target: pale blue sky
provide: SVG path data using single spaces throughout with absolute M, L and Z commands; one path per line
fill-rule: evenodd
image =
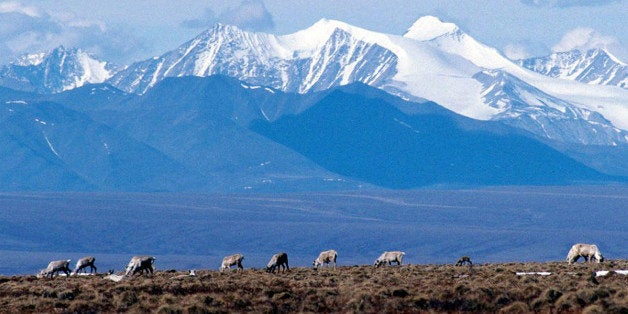
M 5 63 L 22 54 L 49 50 L 59 45 L 84 48 L 101 58 L 123 64 L 148 58 L 175 48 L 217 22 L 238 25 L 246 29 L 277 34 L 286 34 L 305 28 L 322 18 L 336 19 L 371 30 L 401 35 L 418 18 L 425 15 L 435 15 L 446 21 L 455 23 L 466 32 L 480 41 L 496 48 L 508 55 L 521 57 L 546 54 L 553 50 L 562 50 L 578 47 L 606 47 L 624 61 L 628 63 L 628 53 L 624 46 L 627 41 L 628 0 L 504 0 L 482 1 L 438 0 L 427 1 L 379 0 L 238 0 L 231 1 L 155 0 L 119 0 L 97 1 L 73 0 L 12 0 L 0 2 L 0 63 Z

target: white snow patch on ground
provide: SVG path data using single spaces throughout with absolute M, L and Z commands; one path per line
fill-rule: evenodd
M 614 272 L 618 274 L 624 275 L 628 275 L 628 270 L 617 270 L 613 271 L 604 270 L 600 271 L 596 271 L 596 277 L 605 276 L 612 272 Z
M 548 276 L 552 274 L 551 272 L 516 272 L 517 277 L 518 276 L 533 275 Z

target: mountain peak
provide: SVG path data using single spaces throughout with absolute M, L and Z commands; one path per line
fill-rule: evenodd
M 63 46 L 59 46 L 47 52 L 22 56 L 15 62 L 6 66 L 0 67 L 0 83 L 18 90 L 34 91 L 41 93 L 55 93 L 79 87 L 89 83 L 101 83 L 111 77 L 113 70 L 108 63 L 96 59 L 88 53 L 79 48 L 67 48 Z
M 217 32 L 244 32 L 240 28 L 234 25 L 225 24 L 221 23 L 216 23 L 211 29 L 210 27 L 210 31 Z
M 41 53 L 30 54 L 26 54 L 19 57 L 13 64 L 20 66 L 36 66 L 42 63 L 43 62 L 45 57 L 46 57 L 46 53 L 45 52 L 41 52 Z
M 433 16 L 424 16 L 415 21 L 414 23 L 406 32 L 403 36 L 405 37 L 422 41 L 428 41 L 446 34 L 454 34 L 460 30 L 456 24 L 452 23 L 444 22 L 437 17 Z
M 598 50 L 602 53 L 609 57 L 612 61 L 620 65 L 621 66 L 626 66 L 626 64 L 612 53 L 605 48 L 599 48 Z
M 555 52 L 550 55 L 542 57 L 536 57 L 516 61 L 520 66 L 547 76 L 576 81 L 589 84 L 618 86 L 625 89 L 628 89 L 628 66 L 607 50 L 603 48 L 597 48 L 595 49 L 585 50 L 577 49 L 561 52 Z
M 78 48 L 74 48 L 66 49 L 64 45 L 61 45 L 51 50 L 50 54 L 59 53 L 71 52 L 72 51 L 78 50 Z
M 346 31 L 351 33 L 355 29 L 357 28 L 341 21 L 326 18 L 322 18 L 311 26 L 304 30 L 300 31 L 294 34 L 308 34 L 310 37 L 313 33 L 326 40 L 334 31 L 338 29 Z
M 63 45 L 60 45 L 51 50 L 44 52 L 25 54 L 20 56 L 13 62 L 11 64 L 19 66 L 36 66 L 40 64 L 45 61 L 52 56 L 62 56 L 72 52 L 76 51 L 76 49 L 67 50 Z
M 233 25 L 226 24 L 220 23 L 215 23 L 215 24 L 201 33 L 195 38 L 191 40 L 192 42 L 196 41 L 201 40 L 201 41 L 206 40 L 209 38 L 220 37 L 225 37 L 240 36 L 246 32 L 238 27 Z
M 291 34 L 281 36 L 280 39 L 283 45 L 289 49 L 296 51 L 311 51 L 322 45 L 331 37 L 333 33 L 339 30 L 346 32 L 355 36 L 359 34 L 362 37 L 368 37 L 370 32 L 365 30 L 340 21 L 324 18 L 323 18 L 318 21 L 309 27 Z
M 325 28 L 334 29 L 339 28 L 343 29 L 344 28 L 348 28 L 353 27 L 348 24 L 344 22 L 337 20 L 325 18 L 321 18 L 321 19 L 312 25 L 312 27 L 321 28 Z

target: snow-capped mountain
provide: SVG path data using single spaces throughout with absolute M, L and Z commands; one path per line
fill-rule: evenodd
M 443 22 L 439 18 L 432 16 L 425 16 L 417 20 L 406 32 L 403 37 L 420 41 L 438 48 L 440 50 L 452 54 L 460 56 L 471 62 L 478 67 L 491 69 L 498 68 L 512 68 L 512 62 L 507 59 L 497 50 L 481 43 L 462 31 L 458 26 L 452 23 Z
M 618 86 L 628 90 L 628 69 L 625 63 L 624 63 L 607 51 L 603 49 L 593 49 L 586 51 L 575 50 L 564 52 L 559 52 L 543 57 L 538 57 L 520 60 L 517 61 L 518 64 L 530 70 L 552 77 L 577 81 L 589 84 L 610 85 Z
M 116 74 L 109 82 L 128 92 L 144 93 L 165 77 L 182 76 L 209 76 L 215 74 L 227 75 L 253 84 L 269 86 L 285 91 L 304 93 L 321 90 L 358 81 L 373 85 L 379 85 L 382 79 L 390 77 L 394 74 L 397 57 L 391 52 L 378 45 L 360 40 L 345 30 L 327 25 L 334 22 L 320 21 L 312 30 L 283 37 L 271 35 L 246 32 L 232 26 L 218 24 L 175 50 L 158 57 L 138 63 Z M 308 47 L 306 37 L 330 30 L 330 34 L 318 35 L 325 40 L 316 41 L 314 46 Z
M 615 127 L 599 113 L 578 107 L 568 102 L 548 94 L 507 72 L 499 70 L 486 70 L 478 73 L 474 77 L 483 84 L 482 98 L 487 104 L 500 112 L 493 118 L 518 128 L 530 131 L 535 134 L 542 134 L 544 138 L 563 142 L 576 143 L 582 138 L 588 138 L 588 144 L 601 145 L 608 145 L 610 139 L 613 146 L 626 142 L 628 133 Z
M 102 83 L 111 77 L 113 73 L 111 66 L 106 62 L 95 59 L 91 55 L 80 49 L 74 48 L 69 50 L 61 46 L 49 52 L 22 56 L 19 60 L 11 64 L 0 67 L 0 85 L 15 89 L 43 93 L 56 93 L 82 86 L 88 83 Z
M 588 85 L 552 78 L 526 70 L 503 56 L 500 52 L 477 41 L 454 25 L 430 16 L 418 19 L 403 36 L 373 32 L 341 22 L 323 19 L 305 30 L 281 36 L 243 31 L 233 26 L 217 25 L 176 49 L 158 57 L 136 63 L 114 75 L 108 82 L 124 91 L 143 94 L 166 77 L 225 75 L 256 85 L 267 86 L 287 92 L 307 93 L 354 82 L 360 82 L 382 89 L 406 99 L 434 101 L 457 113 L 479 120 L 499 120 L 525 116 L 527 121 L 538 121 L 535 125 L 528 123 L 516 124 L 540 137 L 560 142 L 613 145 L 628 143 L 626 132 L 628 128 L 628 91 L 615 87 Z M 486 71 L 501 71 L 523 88 L 502 88 L 499 98 L 502 102 L 517 103 L 517 106 L 499 106 L 489 95 Z M 527 91 L 525 97 L 519 94 L 522 90 Z M 571 108 L 564 112 L 557 108 Z M 557 128 L 549 133 L 548 128 Z

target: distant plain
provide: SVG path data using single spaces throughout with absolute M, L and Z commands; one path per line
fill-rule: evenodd
M 398 191 L 382 190 L 277 194 L 83 193 L 0 192 L 0 275 L 34 274 L 52 259 L 72 259 L 72 267 L 76 260 L 85 255 L 95 255 L 99 273 L 112 269 L 121 271 L 132 255 L 147 254 L 156 256 L 156 269 L 217 269 L 223 256 L 234 253 L 244 253 L 244 268 L 262 268 L 273 253 L 284 251 L 288 253 L 291 266 L 309 266 L 320 251 L 332 248 L 338 251 L 338 264 L 347 266 L 370 264 L 384 250 L 401 250 L 406 252 L 406 264 L 436 264 L 453 263 L 462 255 L 470 255 L 475 263 L 563 261 L 571 244 L 578 242 L 596 243 L 607 259 L 628 259 L 628 186 L 571 186 L 567 187 L 495 187 L 464 189 L 427 189 Z

